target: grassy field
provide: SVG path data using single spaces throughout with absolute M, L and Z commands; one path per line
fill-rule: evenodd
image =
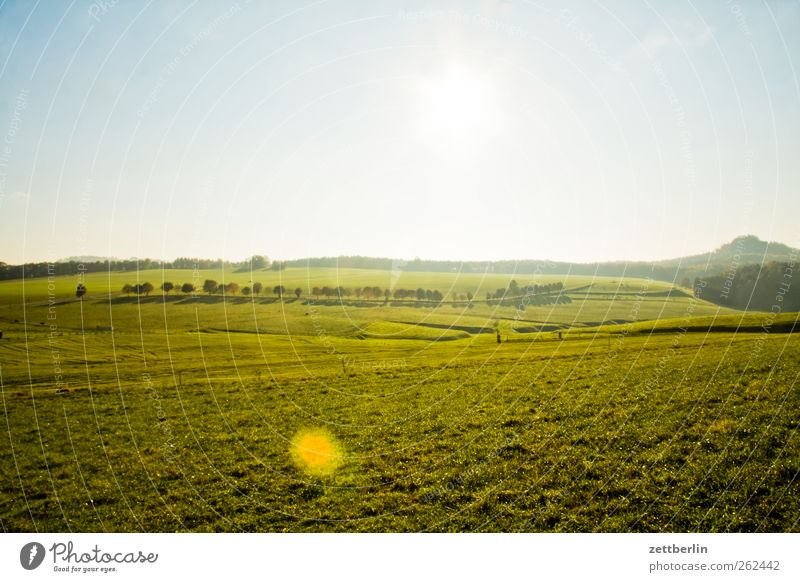
M 535 278 L 537 284 L 561 281 L 571 302 L 533 305 L 487 303 L 482 296 L 516 279 L 522 286 L 535 281 L 524 276 L 319 269 L 258 273 L 159 271 L 87 275 L 87 297 L 74 299 L 75 277 L 47 279 L 0 282 L 0 377 L 4 425 L 1 441 L 0 525 L 11 531 L 798 531 L 800 511 L 799 383 L 800 339 L 790 330 L 798 314 L 741 313 L 691 298 L 691 291 L 657 281 L 560 276 Z M 193 296 L 128 297 L 118 292 L 125 283 L 197 282 L 205 279 L 303 288 L 302 298 Z M 314 300 L 309 289 L 324 285 L 439 288 L 447 299 L 443 304 Z M 478 298 L 471 306 L 446 297 L 470 291 Z

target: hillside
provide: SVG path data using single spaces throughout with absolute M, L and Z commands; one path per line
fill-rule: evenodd
M 704 275 L 719 275 L 733 267 L 749 264 L 760 264 L 772 261 L 788 262 L 797 257 L 800 251 L 781 243 L 764 241 L 753 235 L 742 235 L 714 250 L 705 253 L 652 262 L 644 261 L 618 261 L 587 263 L 557 262 L 541 259 L 531 260 L 478 262 L 438 261 L 417 259 L 413 261 L 401 261 L 384 258 L 354 257 L 331 257 L 300 259 L 285 262 L 288 267 L 324 267 L 388 269 L 407 271 L 514 274 L 535 272 L 550 275 L 565 275 L 615 277 L 646 277 L 690 287 L 696 277 Z
M 488 273 L 520 275 L 534 273 L 545 275 L 563 275 L 648 278 L 689 286 L 697 276 L 720 275 L 733 267 L 749 264 L 790 261 L 792 257 L 797 257 L 800 251 L 781 243 L 764 241 L 753 235 L 740 236 L 712 251 L 700 254 L 658 261 L 618 261 L 587 263 L 558 262 L 542 259 L 490 261 L 460 261 L 416 259 L 409 261 L 397 259 L 359 256 L 315 257 L 275 262 L 266 268 L 277 270 L 288 268 L 369 269 L 395 272 Z M 28 263 L 24 265 L 10 265 L 0 262 L 0 280 L 45 277 L 49 274 L 66 275 L 81 272 L 136 271 L 154 268 L 170 269 L 235 267 L 239 272 L 250 272 L 251 260 L 232 262 L 222 260 L 177 258 L 173 262 L 148 259 L 104 260 L 89 261 L 92 257 L 73 257 L 59 261 L 48 270 L 48 263 Z M 270 261 L 265 257 L 257 257 L 268 266 Z
M 662 261 L 655 264 L 667 266 L 680 264 L 684 266 L 709 264 L 709 270 L 715 268 L 723 270 L 729 268 L 731 264 L 760 264 L 772 261 L 790 261 L 792 256 L 797 257 L 800 251 L 782 243 L 764 241 L 753 235 L 744 235 L 735 238 L 731 241 L 710 252 Z

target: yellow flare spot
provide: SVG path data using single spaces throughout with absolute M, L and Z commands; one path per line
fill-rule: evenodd
M 299 432 L 292 441 L 291 450 L 293 459 L 299 467 L 308 473 L 315 475 L 328 475 L 341 465 L 342 459 L 340 448 L 333 437 L 321 429 Z

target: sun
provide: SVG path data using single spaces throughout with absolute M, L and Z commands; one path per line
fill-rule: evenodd
M 295 463 L 299 468 L 312 475 L 327 475 L 332 473 L 341 465 L 343 458 L 340 447 L 334 438 L 326 431 L 322 429 L 300 431 L 291 441 L 291 454 Z
M 446 67 L 437 75 L 420 80 L 418 91 L 419 123 L 427 138 L 435 143 L 453 146 L 482 138 L 496 125 L 499 112 L 499 107 L 490 77 L 475 68 L 458 63 Z

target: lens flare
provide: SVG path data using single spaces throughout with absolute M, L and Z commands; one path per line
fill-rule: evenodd
M 343 458 L 340 447 L 334 438 L 327 431 L 320 429 L 300 431 L 293 439 L 291 445 L 291 454 L 296 465 L 305 472 L 312 475 L 328 475 L 332 473 L 342 464 Z

